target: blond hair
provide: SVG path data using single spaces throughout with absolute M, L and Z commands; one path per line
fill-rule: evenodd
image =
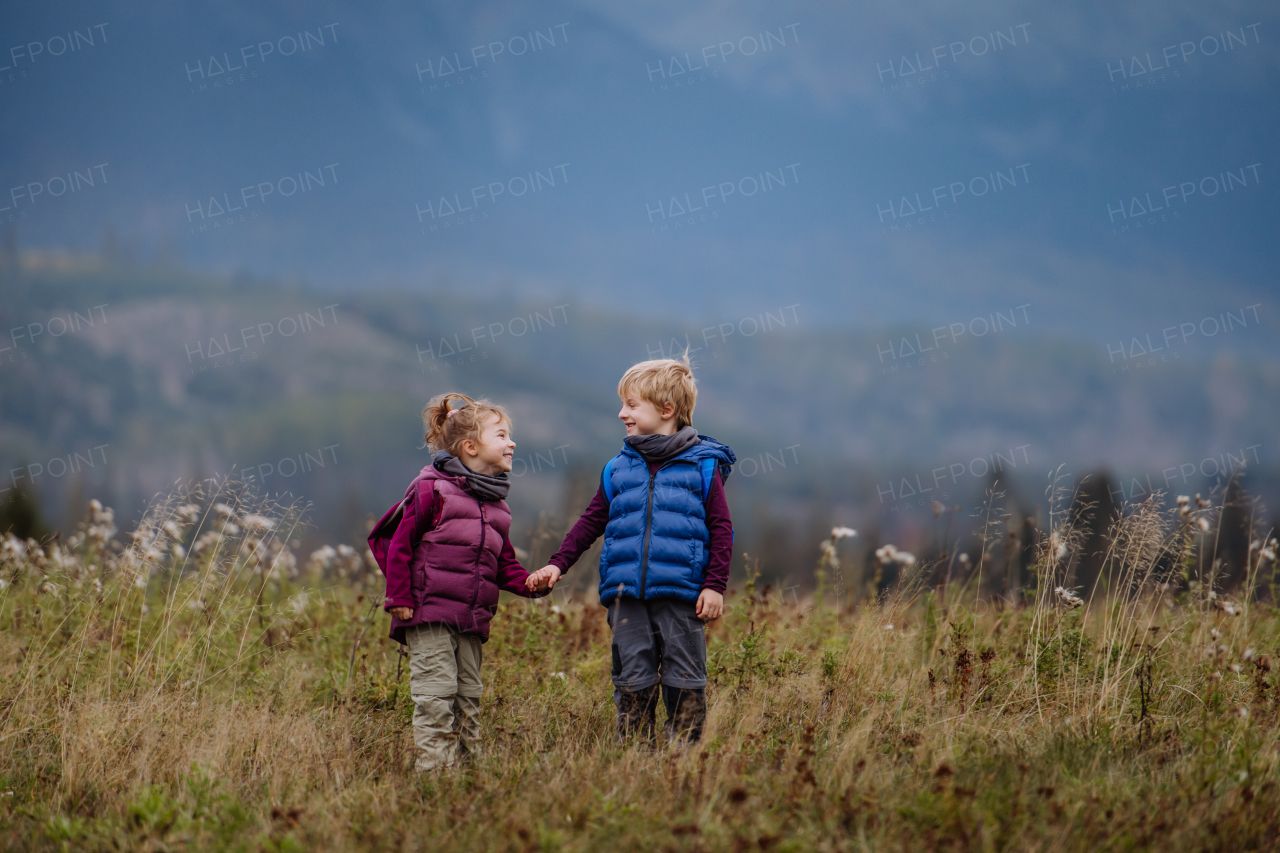
M 511 424 L 511 418 L 504 408 L 486 399 L 476 400 L 460 393 L 450 392 L 432 398 L 422 412 L 425 442 L 432 451 L 445 450 L 457 457 L 461 442 L 466 440 L 479 441 L 483 429 L 488 423 L 491 415 L 497 415 L 501 420 Z M 457 408 L 451 408 L 451 401 L 455 398 L 462 400 L 464 404 Z
M 650 360 L 635 364 L 625 372 L 618 385 L 619 398 L 625 398 L 627 391 L 633 391 L 642 399 L 651 403 L 660 411 L 669 403 L 674 405 L 677 428 L 691 425 L 693 412 L 696 405 L 697 391 L 687 351 L 680 360 L 669 358 Z

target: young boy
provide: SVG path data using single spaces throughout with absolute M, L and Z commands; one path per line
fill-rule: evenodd
M 682 361 L 659 359 L 636 364 L 625 373 L 618 386 L 627 436 L 621 452 L 605 465 L 597 493 L 549 563 L 529 577 L 529 589 L 551 588 L 603 532 L 605 541 L 601 556 L 599 596 L 612 630 L 612 674 L 619 740 L 625 744 L 633 735 L 652 745 L 660 684 L 668 719 L 666 731 L 669 740 L 698 741 L 706 718 L 706 654 L 704 624 L 721 616 L 734 536 L 722 485 L 737 458 L 729 447 L 699 433 L 690 423 L 698 395 L 687 357 Z

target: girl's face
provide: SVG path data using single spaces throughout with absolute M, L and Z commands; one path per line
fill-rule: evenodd
M 510 424 L 498 414 L 492 414 L 488 424 L 482 429 L 478 442 L 468 439 L 461 442 L 459 458 L 470 469 L 478 473 L 494 475 L 512 470 L 513 451 L 516 444 L 511 437 Z
M 627 391 L 622 398 L 622 407 L 618 415 L 625 425 L 627 435 L 676 434 L 675 407 L 673 403 L 668 402 L 661 411 L 652 403 L 642 399 L 632 391 Z

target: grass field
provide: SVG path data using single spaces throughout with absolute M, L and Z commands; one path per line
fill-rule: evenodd
M 386 635 L 380 580 L 360 549 L 327 550 L 296 566 L 290 551 L 298 517 L 210 489 L 157 504 L 127 545 L 115 544 L 112 513 L 97 506 L 74 537 L 42 545 L 7 539 L 0 557 L 0 844 L 10 850 L 343 849 L 532 850 L 1271 850 L 1280 842 L 1276 678 L 1269 663 L 1280 650 L 1280 616 L 1264 595 L 1213 591 L 1209 537 L 1197 525 L 1213 508 L 1170 514 L 1145 504 L 1114 528 L 1105 590 L 1083 590 L 1084 607 L 1055 592 L 1074 539 L 1065 528 L 1044 544 L 1036 582 L 1019 606 L 1001 606 L 975 594 L 982 560 L 942 585 L 916 581 L 838 612 L 819 598 L 785 600 L 751 583 L 729 596 L 729 613 L 709 630 L 710 720 L 704 743 L 684 753 L 615 744 L 607 625 L 599 605 L 572 600 L 505 603 L 485 648 L 484 751 L 471 767 L 435 778 L 413 774 L 406 662 Z M 1249 590 L 1274 571 L 1274 544 L 1254 550 Z

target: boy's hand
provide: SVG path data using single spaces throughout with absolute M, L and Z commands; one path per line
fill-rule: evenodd
M 723 612 L 723 597 L 721 593 L 704 588 L 699 595 L 696 606 L 696 615 L 705 622 L 710 622 L 720 618 Z
M 390 607 L 388 612 L 397 619 L 404 621 L 412 620 L 414 611 L 413 608 L 404 606 Z
M 562 575 L 561 569 L 552 563 L 530 575 L 526 581 L 527 588 L 532 591 L 537 591 L 553 588 Z

